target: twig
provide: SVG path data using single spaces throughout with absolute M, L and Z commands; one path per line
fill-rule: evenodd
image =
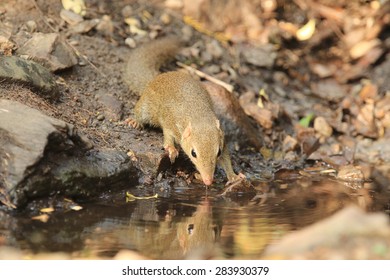
M 37 10 L 40 14 L 41 17 L 45 24 L 54 32 L 58 32 L 58 30 L 55 30 L 46 19 L 44 16 L 44 14 L 42 10 L 40 8 L 36 2 L 36 0 L 33 0 L 34 5 Z
M 234 87 L 233 86 L 222 81 L 205 73 L 190 66 L 184 64 L 180 62 L 177 62 L 177 65 L 189 71 L 190 72 L 195 74 L 202 78 L 204 78 L 208 80 L 225 88 L 227 91 L 232 92 Z
M 106 76 L 103 72 L 98 69 L 87 57 L 79 52 L 77 48 L 70 44 L 71 43 L 66 42 L 68 46 L 70 46 L 72 49 L 80 59 L 80 56 L 83 59 L 93 68 L 95 69 L 95 71 L 103 77 L 105 78 Z

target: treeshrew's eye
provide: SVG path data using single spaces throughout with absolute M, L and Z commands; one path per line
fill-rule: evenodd
M 197 155 L 195 151 L 194 150 L 194 149 L 191 150 L 191 154 L 195 159 L 197 156 Z

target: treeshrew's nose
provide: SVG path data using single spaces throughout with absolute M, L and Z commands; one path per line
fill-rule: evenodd
M 209 177 L 205 178 L 203 178 L 203 181 L 206 186 L 210 186 L 213 182 L 213 178 Z

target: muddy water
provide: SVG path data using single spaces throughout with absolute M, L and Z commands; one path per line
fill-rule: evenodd
M 230 197 L 220 197 L 218 189 L 206 190 L 201 186 L 177 188 L 169 192 L 158 190 L 158 198 L 137 200 L 125 202 L 125 193 L 118 194 L 96 203 L 81 204 L 83 209 L 79 211 L 66 210 L 55 207 L 47 223 L 31 219 L 32 214 L 18 213 L 10 219 L 1 218 L 7 224 L 1 223 L 2 244 L 34 253 L 45 252 L 71 252 L 73 257 L 87 258 L 91 257 L 110 258 L 123 249 L 134 250 L 152 259 L 203 258 L 261 258 L 267 245 L 278 242 L 285 234 L 299 229 L 325 218 L 351 202 L 369 211 L 387 211 L 390 206 L 390 193 L 379 192 L 372 184 L 365 184 L 363 188 L 353 189 L 335 180 L 298 180 L 293 182 L 263 183 L 256 183 L 257 193 L 249 196 L 237 194 Z M 146 196 L 154 194 L 156 190 L 136 189 L 129 191 L 138 196 Z

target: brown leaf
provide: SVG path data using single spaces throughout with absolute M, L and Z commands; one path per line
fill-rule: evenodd
M 376 85 L 369 83 L 365 84 L 359 93 L 359 97 L 364 101 L 365 101 L 368 99 L 375 100 L 377 96 L 378 92 L 378 88 Z
M 294 138 L 289 135 L 287 135 L 284 140 L 283 143 L 283 151 L 288 152 L 288 151 L 292 151 L 296 149 L 298 145 L 298 143 L 297 139 Z
M 245 113 L 253 118 L 263 127 L 267 129 L 272 127 L 273 125 L 273 115 L 271 111 L 267 109 L 261 108 L 256 104 L 255 99 L 255 94 L 252 92 L 247 92 L 240 96 L 239 101 L 241 106 L 244 110 Z
M 332 135 L 333 131 L 332 127 L 329 125 L 325 118 L 321 117 L 317 117 L 314 121 L 314 129 L 323 136 L 325 137 L 329 137 Z
M 372 104 L 365 104 L 360 110 L 360 111 L 356 119 L 353 120 L 353 123 L 357 132 L 365 136 L 373 138 L 377 138 L 378 137 L 378 133 L 374 117 L 374 105 Z
M 362 41 L 353 46 L 349 51 L 350 55 L 352 59 L 356 59 L 362 57 L 372 49 L 380 44 L 381 42 L 379 39 L 375 38 L 375 39 L 368 41 Z
M 315 135 L 315 130 L 312 128 L 305 128 L 299 125 L 298 124 L 295 128 L 297 132 L 297 139 L 301 146 L 301 149 L 303 153 L 307 156 L 308 156 L 318 149 L 320 145 L 319 140 Z

